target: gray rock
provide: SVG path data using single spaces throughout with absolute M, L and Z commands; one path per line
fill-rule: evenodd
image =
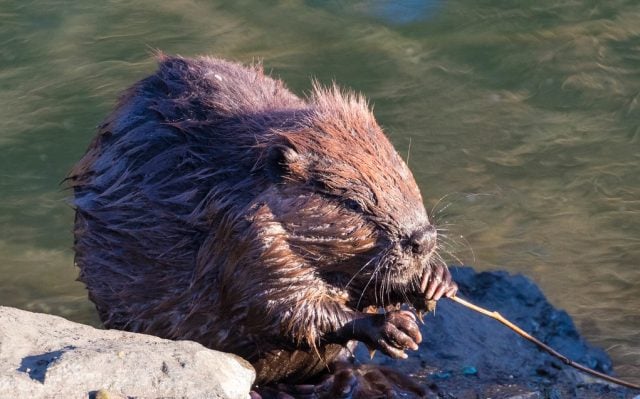
M 248 398 L 249 391 L 255 377 L 255 372 L 249 363 L 234 355 L 210 350 L 197 343 L 188 341 L 172 341 L 146 335 L 110 330 L 101 330 L 72 322 L 56 316 L 33 313 L 6 307 L 0 307 L 0 398 L 116 398 L 123 397 L 146 398 Z

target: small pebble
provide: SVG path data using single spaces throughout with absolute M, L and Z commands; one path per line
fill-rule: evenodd
M 476 368 L 472 366 L 466 366 L 462 368 L 462 373 L 467 376 L 473 375 L 477 375 L 478 372 Z
M 447 379 L 451 377 L 451 372 L 447 371 L 443 372 L 433 374 L 434 377 L 438 379 Z

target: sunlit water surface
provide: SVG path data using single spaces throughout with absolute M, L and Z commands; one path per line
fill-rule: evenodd
M 106 115 L 121 90 L 153 71 L 152 48 L 185 55 L 212 54 L 247 62 L 261 58 L 267 70 L 283 79 L 299 95 L 309 90 L 311 76 L 328 83 L 332 80 L 366 94 L 375 106 L 376 116 L 412 169 L 437 222 L 449 229 L 448 240 L 457 242 L 454 253 L 459 260 L 485 270 L 501 268 L 528 275 L 540 284 L 554 304 L 569 311 L 586 337 L 613 356 L 618 374 L 640 383 L 640 45 L 640 5 L 634 1 L 404 1 L 228 1 L 48 1 L 3 0 L 0 9 L 0 304 L 53 313 L 81 322 L 98 323 L 83 287 L 76 282 L 71 249 L 73 212 L 64 200 L 71 194 L 59 185 L 72 164 L 81 157 L 98 123 Z

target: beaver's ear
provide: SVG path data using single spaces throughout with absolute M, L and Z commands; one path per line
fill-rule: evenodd
M 268 177 L 275 183 L 281 183 L 285 177 L 296 179 L 303 178 L 305 174 L 303 157 L 291 146 L 277 144 L 268 149 L 265 161 L 265 170 Z

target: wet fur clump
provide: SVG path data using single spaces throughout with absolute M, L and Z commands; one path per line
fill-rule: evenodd
M 252 362 L 258 371 L 257 382 L 301 381 L 322 371 L 328 363 L 343 356 L 350 341 L 358 340 L 397 358 L 407 349 L 415 349 L 421 338 L 410 313 L 403 310 L 384 315 L 368 313 L 364 310 L 409 301 L 417 296 L 429 299 L 456 293 L 445 264 L 437 256 L 436 230 L 430 223 L 414 178 L 381 130 L 362 97 L 317 85 L 306 100 L 289 92 L 281 81 L 265 76 L 260 65 L 247 66 L 209 57 L 191 59 L 159 55 L 159 70 L 126 91 L 69 177 L 75 199 L 75 253 L 80 276 L 106 327 L 150 334 L 173 339 L 190 339 L 215 349 L 236 353 Z

